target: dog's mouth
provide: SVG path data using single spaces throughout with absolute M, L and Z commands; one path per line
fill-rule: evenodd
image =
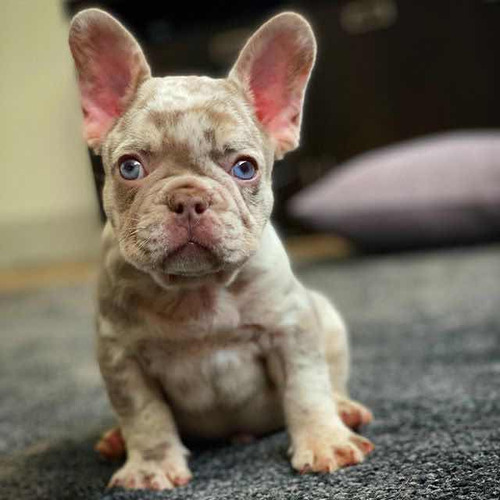
M 221 266 L 219 260 L 211 249 L 205 245 L 193 240 L 189 240 L 172 251 L 163 259 L 162 266 L 163 273 L 175 276 L 196 277 L 201 276 L 219 271 Z
M 193 241 L 189 241 L 181 245 L 164 257 L 162 264 L 159 268 L 152 272 L 151 275 L 156 282 L 161 286 L 166 287 L 196 287 L 203 283 L 215 283 L 225 279 L 225 272 L 223 262 L 218 258 L 215 252 L 205 245 Z

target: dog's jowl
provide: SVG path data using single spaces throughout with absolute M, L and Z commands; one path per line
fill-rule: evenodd
M 311 27 L 302 16 L 286 12 L 269 20 L 248 40 L 226 79 L 192 76 L 153 77 L 137 40 L 116 20 L 101 10 L 91 9 L 80 12 L 72 21 L 69 40 L 77 71 L 84 117 L 84 133 L 89 146 L 102 156 L 105 171 L 104 204 L 108 220 L 103 235 L 103 248 L 98 297 L 97 340 L 98 362 L 119 426 L 104 435 L 97 448 L 105 455 L 116 456 L 126 452 L 126 462 L 111 478 L 110 487 L 166 489 L 185 484 L 192 478 L 182 438 L 224 439 L 239 435 L 259 436 L 285 427 L 290 435 L 291 466 L 299 472 L 328 472 L 361 462 L 374 446 L 350 429 L 371 421 L 370 411 L 347 396 L 348 350 L 346 329 L 339 314 L 324 296 L 306 289 L 294 276 L 285 251 L 269 220 L 273 203 L 271 176 L 273 162 L 298 146 L 304 95 L 315 59 L 316 43 Z

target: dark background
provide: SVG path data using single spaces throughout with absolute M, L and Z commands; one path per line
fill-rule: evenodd
M 183 74 L 204 74 L 220 78 L 227 73 L 248 35 L 270 16 L 284 10 L 294 10 L 303 14 L 311 21 L 318 39 L 319 53 L 306 101 L 301 148 L 275 167 L 276 202 L 274 218 L 284 235 L 307 232 L 308 228 L 289 217 L 285 211 L 285 201 L 303 187 L 316 180 L 339 163 L 361 152 L 414 137 L 440 131 L 457 129 L 494 128 L 500 126 L 500 75 L 495 57 L 500 46 L 500 2 L 493 0 L 411 0 L 268 1 L 236 2 L 214 1 L 197 4 L 192 3 L 109 0 L 92 1 L 68 0 L 65 7 L 69 17 L 84 7 L 98 6 L 118 17 L 138 38 L 156 75 Z M 98 158 L 92 158 L 98 189 L 102 181 L 102 173 Z

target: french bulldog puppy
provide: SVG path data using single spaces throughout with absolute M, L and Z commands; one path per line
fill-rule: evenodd
M 163 490 L 187 483 L 192 478 L 181 436 L 215 439 L 241 435 L 259 436 L 287 426 L 292 467 L 300 472 L 328 472 L 362 461 L 374 445 L 350 429 L 371 421 L 371 411 L 348 398 L 348 346 L 345 324 L 327 298 L 305 288 L 294 276 L 287 255 L 269 219 L 273 204 L 271 177 L 273 162 L 298 146 L 304 95 L 315 59 L 316 43 L 309 23 L 297 13 L 281 13 L 263 25 L 247 42 L 226 79 L 191 76 L 153 77 L 138 42 L 117 20 L 99 9 L 81 11 L 72 21 L 69 42 L 76 66 L 84 116 L 84 135 L 90 147 L 102 156 L 105 172 L 103 199 L 108 220 L 103 233 L 103 251 L 98 293 L 97 342 L 98 360 L 109 398 L 118 418 L 119 429 L 108 433 L 98 447 L 104 453 L 117 454 L 126 447 L 127 461 L 110 480 L 110 486 Z

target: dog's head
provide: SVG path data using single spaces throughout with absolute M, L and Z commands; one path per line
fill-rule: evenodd
M 99 9 L 81 11 L 72 21 L 69 42 L 78 73 L 84 120 L 84 134 L 89 145 L 102 156 L 105 171 L 104 204 L 106 213 L 116 235 L 124 258 L 136 267 L 150 274 L 163 285 L 186 283 L 221 274 L 230 275 L 257 250 L 262 232 L 270 216 L 273 202 L 271 175 L 273 162 L 298 146 L 304 93 L 315 60 L 315 39 L 309 24 L 299 15 L 292 13 L 278 15 L 262 26 L 248 41 L 226 79 L 215 79 L 194 76 L 153 78 L 141 48 L 133 37 L 117 20 Z

